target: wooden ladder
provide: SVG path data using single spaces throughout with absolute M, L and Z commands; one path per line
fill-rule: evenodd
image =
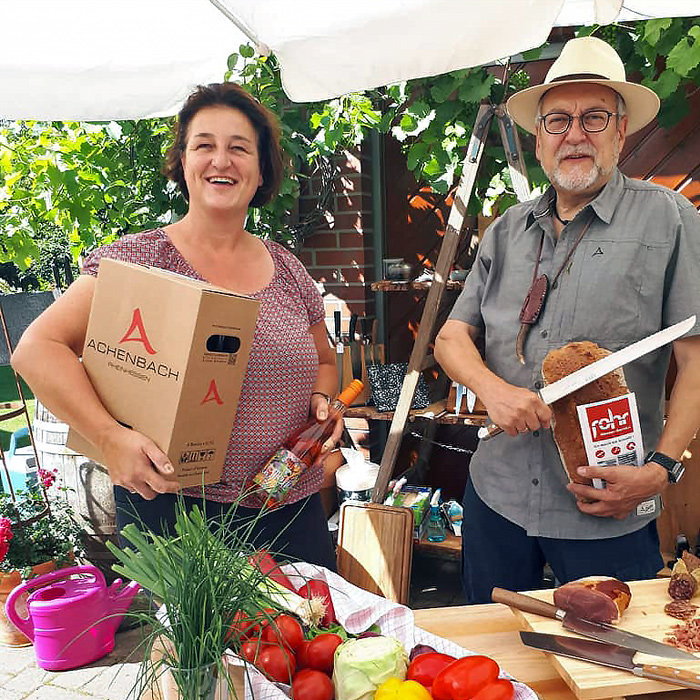
M 447 281 L 457 251 L 468 202 L 471 196 L 492 120 L 496 115 L 514 189 L 520 202 L 531 198 L 527 175 L 516 127 L 502 105 L 481 104 L 464 161 L 462 175 L 454 197 L 447 225 L 434 271 L 434 277 L 427 296 L 416 339 L 410 357 L 398 402 L 394 413 L 372 496 L 372 503 L 382 503 L 393 472 L 421 371 L 435 363 L 434 358 L 427 352 L 434 335 L 434 327 Z

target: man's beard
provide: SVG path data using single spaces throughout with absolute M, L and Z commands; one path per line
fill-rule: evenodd
M 592 144 L 575 146 L 562 145 L 555 155 L 556 163 L 553 169 L 545 172 L 551 183 L 564 190 L 571 192 L 584 192 L 602 180 L 606 181 L 616 166 L 619 156 L 619 140 L 616 139 L 615 148 L 611 165 L 605 169 L 599 164 L 597 151 Z M 585 155 L 593 158 L 593 164 L 586 171 L 576 165 L 566 173 L 560 167 L 562 159 L 573 155 Z

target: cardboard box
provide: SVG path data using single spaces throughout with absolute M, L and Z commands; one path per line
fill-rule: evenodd
M 164 270 L 107 259 L 101 259 L 84 346 L 83 365 L 103 404 L 117 421 L 150 437 L 169 457 L 181 486 L 191 486 L 217 482 L 221 475 L 252 342 L 259 306 L 259 301 Z M 102 456 L 92 444 L 71 429 L 67 446 L 99 462 Z

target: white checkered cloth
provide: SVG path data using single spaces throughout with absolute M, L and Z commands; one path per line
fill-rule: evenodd
M 337 620 L 349 633 L 358 634 L 377 623 L 383 635 L 396 637 L 402 643 L 408 652 L 417 644 L 427 644 L 439 651 L 459 658 L 477 653 L 465 649 L 454 643 L 434 635 L 415 626 L 413 612 L 408 608 L 354 586 L 338 575 L 325 568 L 305 563 L 281 566 L 281 570 L 289 577 L 293 585 L 298 588 L 310 579 L 324 580 L 329 586 Z M 289 700 L 289 686 L 272 682 L 266 679 L 264 675 L 248 664 L 248 672 L 245 684 L 245 700 Z M 515 693 L 514 700 L 538 700 L 536 693 L 523 682 L 514 681 Z M 230 654 L 227 659 L 232 665 L 243 665 L 242 660 Z M 503 669 L 500 677 L 513 679 Z

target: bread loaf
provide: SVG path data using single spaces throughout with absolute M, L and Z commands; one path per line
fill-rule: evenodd
M 577 483 L 592 485 L 592 480 L 579 476 L 576 472 L 578 467 L 588 464 L 584 443 L 577 412 L 577 406 L 625 395 L 629 392 L 621 368 L 602 377 L 555 402 L 551 407 L 553 412 L 553 436 L 569 480 Z M 542 373 L 544 384 L 550 384 L 610 354 L 611 352 L 589 341 L 579 341 L 570 343 L 547 353 L 542 366 Z
M 628 606 L 631 599 L 631 590 L 627 584 L 614 578 L 608 577 L 587 577 L 564 584 L 554 591 L 553 597 L 554 603 L 558 608 L 571 612 L 578 617 L 598 622 L 613 623 L 618 622 L 624 611 Z

